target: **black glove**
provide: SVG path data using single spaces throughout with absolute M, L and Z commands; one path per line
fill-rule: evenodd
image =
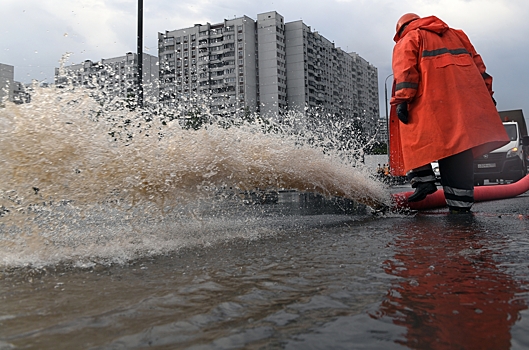
M 408 124 L 408 113 L 407 102 L 400 103 L 402 104 L 397 105 L 396 110 L 397 115 L 400 121 L 405 124 Z

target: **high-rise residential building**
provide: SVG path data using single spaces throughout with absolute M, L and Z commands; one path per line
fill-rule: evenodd
M 28 103 L 31 101 L 31 97 L 27 87 L 23 84 L 20 82 L 15 81 L 13 87 L 13 102 L 17 104 Z M 43 86 L 43 84 L 40 85 Z
M 285 24 L 282 16 L 275 12 L 269 12 L 258 15 L 256 24 L 257 62 L 258 85 L 257 87 L 259 112 L 263 115 L 277 115 L 286 111 L 288 106 L 287 97 L 287 70 L 286 61 L 287 49 Z
M 13 101 L 14 85 L 14 67 L 10 65 L 0 63 L 0 106 L 6 98 L 9 101 Z
M 364 130 L 370 135 L 374 135 L 378 129 L 379 109 L 378 82 L 378 75 L 377 68 L 361 57 L 356 53 L 348 53 L 353 59 L 352 77 L 356 80 L 353 86 L 353 95 L 354 97 L 353 102 L 355 113 L 357 113 L 353 115 L 361 117 L 364 122 Z
M 205 25 L 197 24 L 193 27 L 158 34 L 160 69 L 160 101 L 169 106 L 182 103 L 185 98 L 194 95 L 210 97 L 210 110 L 215 113 L 230 113 L 243 110 L 255 111 L 257 107 L 257 76 L 256 71 L 257 59 L 257 51 L 255 35 L 255 21 L 245 16 L 213 25 L 209 23 Z
M 197 24 L 193 27 L 158 33 L 160 68 L 160 101 L 167 105 L 181 104 L 193 95 L 206 96 L 210 109 L 214 113 L 230 115 L 255 111 L 263 115 L 279 116 L 287 111 L 298 111 L 304 113 L 308 107 L 336 117 L 361 119 L 365 130 L 372 133 L 376 130 L 379 112 L 377 68 L 355 53 L 347 53 L 301 21 L 285 23 L 283 16 L 273 11 L 257 15 L 257 21 L 246 16 L 226 20 L 216 24 Z
M 138 87 L 138 65 L 137 54 L 128 52 L 125 56 L 105 59 L 95 63 L 88 59 L 82 63 L 69 65 L 55 69 L 55 84 L 60 87 L 65 85 L 80 86 L 103 89 L 104 92 L 111 96 L 119 96 L 124 98 L 136 96 Z M 143 53 L 142 55 L 143 67 L 143 84 L 145 99 L 151 99 L 153 102 L 158 100 L 158 57 Z
M 24 84 L 14 80 L 14 66 L 9 65 L 0 63 L 0 106 L 2 105 L 4 100 L 6 100 L 17 104 L 26 103 L 30 101 L 30 97 Z
M 377 120 L 378 124 L 378 129 L 376 135 L 376 141 L 381 143 L 385 143 L 387 144 L 389 140 L 388 137 L 388 120 L 385 118 L 380 118 Z

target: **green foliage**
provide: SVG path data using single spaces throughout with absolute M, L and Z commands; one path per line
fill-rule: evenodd
M 204 113 L 203 109 L 199 107 L 195 107 L 186 111 L 184 115 L 184 120 L 183 127 L 188 130 L 191 129 L 197 130 L 201 128 L 204 124 L 209 123 L 209 116 L 205 113 Z
M 384 142 L 375 141 L 367 150 L 367 154 L 376 155 L 381 155 L 388 154 L 388 148 L 386 143 Z

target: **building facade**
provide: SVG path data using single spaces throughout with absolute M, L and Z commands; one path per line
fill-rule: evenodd
M 190 28 L 158 33 L 158 45 L 160 64 L 160 102 L 168 106 L 175 106 L 192 96 L 207 96 L 209 101 L 209 108 L 213 113 L 230 114 L 244 110 L 256 111 L 257 105 L 257 91 L 255 21 L 247 17 L 243 17 L 216 24 L 196 25 Z
M 388 136 L 388 120 L 385 118 L 379 118 L 378 121 L 378 129 L 376 135 L 376 141 L 380 143 L 384 143 L 388 144 L 389 139 Z
M 87 60 L 82 63 L 65 66 L 55 69 L 55 83 L 57 87 L 74 86 L 81 86 L 89 88 L 99 88 L 110 96 L 119 96 L 124 98 L 136 96 L 138 87 L 138 62 L 136 53 L 128 53 L 124 56 L 100 60 L 99 62 L 94 62 Z M 143 53 L 143 86 L 146 99 L 150 99 L 154 102 L 158 100 L 158 57 Z
M 0 63 L 0 105 L 2 105 L 4 100 L 7 99 L 7 101 L 13 101 L 14 89 L 14 67 L 10 65 Z
M 25 85 L 19 82 L 14 80 L 14 66 L 9 65 L 0 63 L 0 107 L 6 101 L 12 102 L 18 104 L 26 103 L 30 102 L 30 95 Z
M 246 16 L 223 21 L 217 24 L 197 24 L 193 27 L 158 33 L 160 68 L 160 101 L 167 105 L 177 105 L 189 99 L 191 95 L 206 96 L 212 113 L 232 115 L 249 112 L 257 112 L 264 116 L 277 116 L 290 111 L 304 112 L 308 109 L 316 109 L 323 113 L 344 118 L 355 118 L 363 120 L 364 128 L 371 133 L 376 130 L 379 116 L 378 85 L 377 69 L 355 53 L 347 53 L 301 21 L 285 23 L 283 16 L 274 11 L 258 14 L 256 21 Z

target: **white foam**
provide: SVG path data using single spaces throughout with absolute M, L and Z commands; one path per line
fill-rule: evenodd
M 214 240 L 215 234 L 201 234 L 225 226 L 224 232 L 237 231 L 236 237 L 254 236 L 258 231 L 244 230 L 244 218 L 225 221 L 217 218 L 205 225 L 205 219 L 192 215 L 193 211 L 182 209 L 187 214 L 167 220 L 167 215 L 187 206 L 210 201 L 213 194 L 259 189 L 294 189 L 320 193 L 327 196 L 342 196 L 368 204 L 389 203 L 389 195 L 385 186 L 372 179 L 370 174 L 343 153 L 333 152 L 332 135 L 314 147 L 309 131 L 289 130 L 283 123 L 281 132 L 263 132 L 263 124 L 252 123 L 226 128 L 214 123 L 198 130 L 182 128 L 178 120 L 165 122 L 150 110 L 131 111 L 115 100 L 103 106 L 94 91 L 74 89 L 34 88 L 31 103 L 22 105 L 8 104 L 0 113 L 0 209 L 4 214 L 0 219 L 0 255 L 4 264 L 10 266 L 55 264 L 62 261 L 79 259 L 85 263 L 95 254 L 101 259 L 121 261 L 137 256 L 137 251 L 150 251 L 154 254 L 192 244 L 206 244 Z M 229 233 L 216 236 L 229 239 Z M 226 205 L 219 201 L 218 206 Z

